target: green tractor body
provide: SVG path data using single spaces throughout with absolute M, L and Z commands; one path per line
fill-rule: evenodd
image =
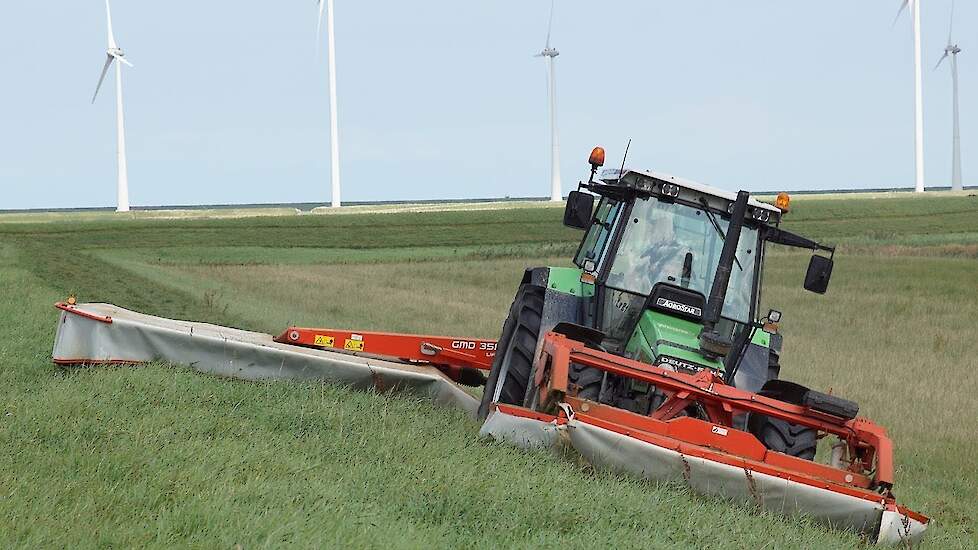
M 674 359 L 679 364 L 704 366 L 723 372 L 723 363 L 715 359 L 704 358 L 698 351 L 698 335 L 703 326 L 692 321 L 655 311 L 644 311 L 627 342 L 622 355 L 651 364 L 657 362 L 661 355 L 665 360 Z M 549 267 L 546 287 L 553 292 L 563 293 L 586 301 L 595 297 L 595 284 L 580 281 L 585 272 L 581 268 Z M 768 342 L 767 333 L 761 332 L 755 337 L 766 349 Z

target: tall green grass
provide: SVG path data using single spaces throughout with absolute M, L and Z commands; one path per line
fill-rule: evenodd
M 477 439 L 477 424 L 460 413 L 398 396 L 359 393 L 325 385 L 239 382 L 206 377 L 181 368 L 157 366 L 59 370 L 48 363 L 56 316 L 50 305 L 61 294 L 23 268 L 0 267 L 5 344 L 0 351 L 0 383 L 5 388 L 0 403 L 0 541 L 3 547 L 234 547 L 324 546 L 329 547 L 477 547 L 712 546 L 729 539 L 739 545 L 846 548 L 858 542 L 801 521 L 790 521 L 690 495 L 682 486 L 662 487 L 601 472 L 546 452 L 526 452 Z
M 186 546 L 215 547 L 340 546 L 367 547 L 697 547 L 848 548 L 862 544 L 856 537 L 689 494 L 682 486 L 662 486 L 596 471 L 570 457 L 521 451 L 477 439 L 477 425 L 460 414 L 401 397 L 359 393 L 322 385 L 236 382 L 202 376 L 179 367 L 58 369 L 48 364 L 57 315 L 50 303 L 74 291 L 85 301 L 108 301 L 150 313 L 278 332 L 287 322 L 495 337 L 524 266 L 565 264 L 579 234 L 559 227 L 559 211 L 540 209 L 491 212 L 288 217 L 233 220 L 78 222 L 55 224 L 0 224 L 0 385 L 0 547 Z M 928 548 L 975 548 L 978 489 L 973 471 L 978 450 L 967 419 L 978 417 L 975 376 L 978 265 L 972 258 L 878 254 L 879 244 L 928 239 L 959 243 L 962 235 L 978 233 L 977 209 L 962 215 L 963 200 L 932 199 L 924 211 L 915 210 L 916 200 L 863 204 L 798 200 L 788 226 L 826 240 L 843 236 L 858 243 L 840 251 L 832 286 L 824 298 L 800 290 L 805 255 L 772 253 L 765 276 L 765 303 L 785 311 L 783 375 L 860 401 L 865 414 L 888 426 L 897 446 L 897 493 L 904 502 L 936 518 Z M 914 234 L 895 221 L 910 218 L 921 231 Z M 918 223 L 920 218 L 944 216 L 947 225 Z M 911 242 L 896 250 L 919 251 Z

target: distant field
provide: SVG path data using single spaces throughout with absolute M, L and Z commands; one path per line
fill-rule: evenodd
M 282 216 L 299 215 L 298 209 L 279 207 L 275 208 L 253 207 L 246 208 L 198 209 L 179 209 L 135 210 L 123 213 L 108 211 L 63 211 L 41 212 L 14 212 L 0 213 L 0 223 L 46 223 L 69 222 L 85 222 L 109 220 L 163 220 L 186 219 L 221 219 L 247 217 Z
M 404 202 L 347 205 L 339 209 L 308 204 L 294 205 L 267 205 L 204 207 L 167 207 L 138 209 L 123 214 L 107 210 L 0 211 L 0 223 L 27 223 L 116 220 L 196 220 L 253 217 L 305 215 L 340 215 L 385 213 L 483 211 L 518 209 L 540 209 L 561 208 L 562 204 L 539 199 L 512 199 L 449 200 L 412 203 Z M 978 193 L 978 188 L 971 187 L 959 192 L 944 190 L 933 190 L 921 195 L 914 195 L 908 191 L 825 192 L 807 192 L 794 194 L 795 200 L 804 202 L 833 200 L 888 199 L 943 200 L 952 197 L 968 197 Z M 773 202 L 776 194 L 762 193 L 754 195 L 759 200 Z
M 477 211 L 493 210 L 562 208 L 562 203 L 550 202 L 542 200 L 502 200 L 448 201 L 416 203 L 360 204 L 348 205 L 338 209 L 325 206 L 312 207 L 306 210 L 287 206 L 195 207 L 191 208 L 167 207 L 156 209 L 141 209 L 123 213 L 106 210 L 54 211 L 16 211 L 0 212 L 0 223 L 41 223 L 119 220 L 187 220 L 226 219 L 254 217 L 308 215 L 341 215 L 387 213 Z
M 165 366 L 60 370 L 48 364 L 57 314 L 50 305 L 73 291 L 84 301 L 107 301 L 149 313 L 277 332 L 289 322 L 496 337 L 524 266 L 566 265 L 580 233 L 560 227 L 560 209 L 543 207 L 485 211 L 411 212 L 225 219 L 46 220 L 0 223 L 0 385 L 0 547 L 180 546 L 229 547 L 301 546 L 470 547 L 611 547 L 852 548 L 862 541 L 803 521 L 783 519 L 689 494 L 685 489 L 614 476 L 548 453 L 528 453 L 480 440 L 473 420 L 406 398 L 366 394 L 321 385 L 228 382 Z M 978 547 L 978 480 L 974 474 L 978 445 L 968 420 L 978 418 L 978 291 L 978 197 L 904 197 L 859 200 L 797 198 L 787 222 L 791 229 L 841 245 L 831 289 L 823 298 L 800 290 L 806 255 L 785 251 L 772 254 L 765 275 L 765 304 L 785 311 L 783 375 L 858 400 L 864 414 L 888 426 L 897 446 L 899 500 L 935 517 L 927 548 Z

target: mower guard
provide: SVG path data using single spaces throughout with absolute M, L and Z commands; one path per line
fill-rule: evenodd
M 921 539 L 928 523 L 926 518 L 871 493 L 856 496 L 788 477 L 779 477 L 752 470 L 744 464 L 734 465 L 687 454 L 596 425 L 582 413 L 575 413 L 566 403 L 558 416 L 542 415 L 521 407 L 498 405 L 489 415 L 480 433 L 524 448 L 551 448 L 572 449 L 594 466 L 637 476 L 658 482 L 681 482 L 700 494 L 719 497 L 781 514 L 809 516 L 828 526 L 873 537 L 879 544 L 913 544 Z
M 864 418 L 846 418 L 731 387 L 710 369 L 686 373 L 617 356 L 551 331 L 542 337 L 527 394 L 527 407 L 495 403 L 481 433 L 524 447 L 569 446 L 594 465 L 655 480 L 685 482 L 696 492 L 743 502 L 786 515 L 808 515 L 832 527 L 867 535 L 882 543 L 914 542 L 920 539 L 930 519 L 897 504 L 891 492 L 894 474 L 892 443 L 883 428 Z M 737 418 L 758 414 L 836 436 L 843 454 L 827 465 L 767 449 L 753 434 L 735 428 Z M 572 365 L 588 367 L 654 387 L 666 396 L 662 404 L 647 416 L 605 404 L 578 398 L 568 376 Z M 685 412 L 695 407 L 701 413 L 691 416 Z
M 479 402 L 439 370 L 429 365 L 398 362 L 357 354 L 321 350 L 276 342 L 271 335 L 202 323 L 172 320 L 138 313 L 108 304 L 85 304 L 71 305 L 60 303 L 55 306 L 62 310 L 53 351 L 53 362 L 60 365 L 131 364 L 166 362 L 185 365 L 204 373 L 245 380 L 288 380 L 321 381 L 382 392 L 395 391 L 429 399 L 436 403 L 461 409 L 474 416 Z

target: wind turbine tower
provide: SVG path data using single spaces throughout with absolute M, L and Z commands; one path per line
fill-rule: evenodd
M 117 113 L 117 156 L 118 170 L 117 193 L 117 212 L 128 212 L 130 208 L 129 202 L 124 123 L 123 92 L 122 79 L 122 64 L 132 67 L 131 63 L 126 59 L 123 50 L 119 48 L 114 38 L 109 0 L 106 0 L 108 39 L 107 56 L 92 101 L 93 105 L 110 66 L 115 61 L 119 62 L 115 64 Z
M 923 110 L 922 87 L 920 13 L 920 0 L 904 0 L 897 15 L 897 19 L 905 8 L 909 5 L 911 9 L 913 37 L 914 43 L 914 75 L 915 97 L 915 192 L 924 192 L 923 135 Z
M 942 56 L 935 67 L 935 71 L 944 60 L 950 57 L 950 63 L 952 79 L 953 126 L 952 149 L 952 183 L 951 187 L 953 191 L 962 191 L 962 177 L 960 143 L 959 110 L 957 56 L 962 50 L 952 40 L 954 4 L 952 1 L 951 16 L 947 45 Z
M 545 58 L 548 76 L 548 87 L 551 141 L 551 188 L 550 201 L 562 201 L 562 195 L 559 160 L 559 147 L 556 112 L 555 58 L 559 55 L 559 51 L 550 45 L 554 8 L 553 0 L 552 1 L 545 48 L 536 56 Z
M 322 24 L 325 7 L 328 60 L 329 100 L 330 126 L 330 136 L 331 194 L 331 207 L 341 207 L 341 195 L 339 161 L 338 121 L 337 104 L 334 25 L 334 17 L 333 0 L 318 0 L 319 15 L 317 30 L 317 51 L 321 51 Z

